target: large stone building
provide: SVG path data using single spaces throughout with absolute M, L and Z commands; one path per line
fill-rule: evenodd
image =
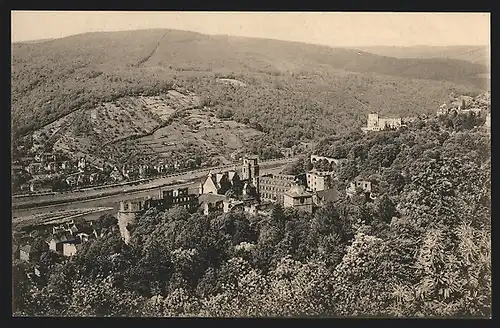
M 324 171 L 312 170 L 306 173 L 307 190 L 315 192 L 325 190 L 331 188 L 333 184 L 333 172 L 329 171 Z
M 267 174 L 260 177 L 259 193 L 261 201 L 266 201 L 275 202 L 283 204 L 283 197 L 286 192 L 295 184 L 296 178 L 294 175 L 276 174 Z
M 313 213 L 313 195 L 305 190 L 305 187 L 299 184 L 294 184 L 288 191 L 284 193 L 283 198 L 283 207 L 288 208 L 290 207 L 305 211 L 309 213 Z
M 159 197 L 158 199 L 146 199 L 143 206 L 145 210 L 152 208 L 156 208 L 161 211 L 167 210 L 175 206 L 183 207 L 184 208 L 191 212 L 193 212 L 197 210 L 199 204 L 198 201 L 198 195 L 193 193 L 189 194 L 189 190 L 186 186 L 185 188 L 180 188 L 173 190 L 160 190 Z
M 227 201 L 227 197 L 223 195 L 208 193 L 207 194 L 203 194 L 199 195 L 199 199 L 200 207 L 202 210 L 204 215 L 209 215 L 209 214 L 218 212 L 221 213 L 224 211 L 224 202 Z
M 258 156 L 247 156 L 243 158 L 242 173 L 242 179 L 244 183 L 243 186 L 243 194 L 248 195 L 253 194 L 258 197 L 260 178 L 260 170 L 258 162 Z
M 368 115 L 367 126 L 362 128 L 363 132 L 374 131 L 380 131 L 390 129 L 399 129 L 402 125 L 402 118 L 380 118 L 378 113 L 372 113 Z

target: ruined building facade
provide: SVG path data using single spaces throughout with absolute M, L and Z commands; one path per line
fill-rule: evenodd
M 363 132 L 374 131 L 380 131 L 390 129 L 399 129 L 402 125 L 402 118 L 380 118 L 378 113 L 372 113 L 368 115 L 367 126 L 362 128 Z

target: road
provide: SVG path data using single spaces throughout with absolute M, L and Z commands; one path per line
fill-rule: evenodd
M 197 192 L 199 184 L 198 180 L 166 186 L 165 185 L 181 179 L 186 180 L 200 178 L 208 174 L 208 169 L 201 172 L 196 172 L 186 173 L 173 177 L 162 178 L 143 185 L 130 187 L 125 187 L 126 191 L 123 191 L 123 187 L 116 193 L 102 196 L 103 190 L 93 193 L 86 194 L 91 198 L 83 200 L 74 200 L 76 196 L 82 197 L 81 192 L 76 195 L 65 195 L 49 196 L 44 200 L 36 202 L 40 204 L 24 208 L 13 208 L 12 215 L 14 219 L 21 217 L 42 213 L 81 208 L 104 207 L 112 207 L 117 209 L 120 201 L 150 196 L 156 198 L 159 194 L 159 187 L 163 190 L 175 189 L 181 187 L 188 187 L 191 192 Z M 274 173 L 279 173 L 287 161 L 260 163 L 261 174 Z M 46 203 L 59 196 L 65 196 L 65 198 L 58 198 L 63 202 L 55 205 L 47 205 Z

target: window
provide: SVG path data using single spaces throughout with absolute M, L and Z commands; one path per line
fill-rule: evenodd
M 300 203 L 303 204 L 305 200 L 305 198 L 300 198 Z

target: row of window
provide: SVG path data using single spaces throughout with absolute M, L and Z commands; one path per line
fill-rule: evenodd
M 278 192 L 284 192 L 288 191 L 291 187 L 291 185 L 289 186 L 285 186 L 285 188 L 283 188 L 280 186 L 268 186 L 264 185 L 263 187 L 262 184 L 260 190 L 266 190 Z
M 265 199 L 273 200 L 277 200 L 278 199 L 277 195 L 268 193 L 261 193 L 261 197 Z

